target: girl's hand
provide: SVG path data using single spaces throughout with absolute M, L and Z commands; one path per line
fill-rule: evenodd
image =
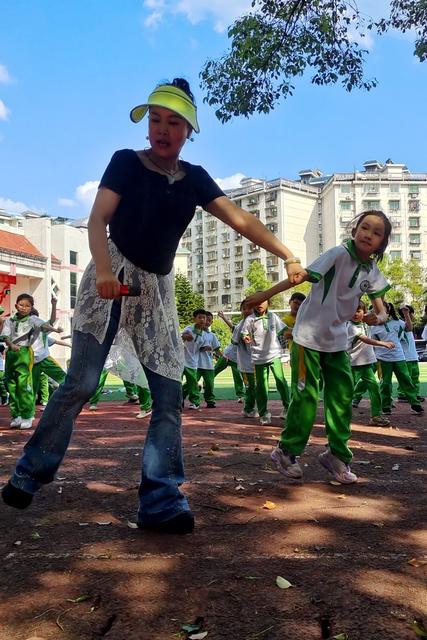
M 375 313 L 371 312 L 369 312 L 363 316 L 363 322 L 370 326 L 374 326 L 378 324 L 378 319 Z
M 292 284 L 299 284 L 304 281 L 304 279 L 307 275 L 307 271 L 298 263 L 293 263 L 286 265 L 286 269 L 287 273 L 289 279 Z
M 263 291 L 259 291 L 261 292 L 256 292 L 247 297 L 244 301 L 244 304 L 251 308 L 253 308 L 257 306 L 268 299 L 265 292 Z
M 221 309 L 217 314 L 219 318 L 223 319 L 224 320 L 226 318 L 224 313 Z
M 104 299 L 111 299 L 116 298 L 120 296 L 120 282 L 116 276 L 114 275 L 112 271 L 108 271 L 103 273 L 104 272 L 97 273 L 96 278 L 96 286 L 99 296 Z
M 9 349 L 13 352 L 17 352 L 20 351 L 20 347 L 19 346 L 12 343 L 9 345 Z
M 248 335 L 244 336 L 243 335 L 242 339 L 244 343 L 250 345 L 252 342 L 251 337 Z
M 385 341 L 382 346 L 388 349 L 392 349 L 396 346 L 395 345 L 394 343 L 389 341 Z

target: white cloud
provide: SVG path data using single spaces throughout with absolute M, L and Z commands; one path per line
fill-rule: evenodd
M 4 83 L 4 84 L 8 83 L 12 81 L 12 79 L 10 75 L 6 66 L 2 64 L 0 64 L 0 83 Z
M 207 19 L 213 20 L 214 29 L 219 32 L 225 31 L 230 24 L 237 18 L 243 14 L 251 10 L 251 0 L 178 0 L 144 0 L 144 8 L 151 10 L 151 12 L 144 22 L 145 26 L 150 27 L 158 26 L 161 21 L 167 17 L 167 14 L 182 14 L 193 25 Z
M 10 111 L 6 106 L 4 102 L 0 99 L 0 120 L 4 120 L 5 121 L 7 120 L 10 113 Z
M 99 181 L 88 181 L 83 184 L 77 187 L 75 193 L 76 199 L 82 204 L 89 209 L 92 207 L 99 185 Z
M 243 173 L 237 173 L 230 176 L 223 178 L 215 178 L 215 181 L 221 189 L 225 190 L 238 188 L 241 186 L 240 181 L 246 177 Z
M 59 206 L 68 207 L 73 207 L 77 206 L 77 202 L 74 200 L 67 198 L 58 198 L 58 200 L 57 201 Z
M 0 208 L 8 212 L 13 213 L 21 213 L 25 211 L 31 210 L 32 211 L 36 211 L 36 209 L 23 202 L 16 201 L 6 198 L 0 197 Z

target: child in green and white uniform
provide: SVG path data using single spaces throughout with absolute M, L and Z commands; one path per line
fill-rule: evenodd
M 217 361 L 215 365 L 214 372 L 215 377 L 229 366 L 230 366 L 232 373 L 235 392 L 239 403 L 243 402 L 243 400 L 245 393 L 243 378 L 238 368 L 237 359 L 237 345 L 232 342 L 223 350 L 223 353 Z M 218 311 L 218 315 L 230 329 L 233 334 L 235 326 L 225 315 L 222 311 Z
M 252 356 L 251 345 L 246 343 L 243 339 L 242 334 L 242 330 L 246 318 L 252 314 L 252 308 L 243 301 L 240 306 L 243 317 L 233 330 L 232 341 L 236 346 L 237 352 L 237 364 L 238 368 L 241 373 L 245 387 L 244 405 L 242 414 L 244 417 L 253 418 L 259 417 L 256 407 L 256 396 L 255 369 L 252 360 Z
M 199 409 L 200 401 L 200 390 L 199 392 L 197 373 L 199 362 L 199 356 L 200 348 L 205 345 L 205 335 L 204 328 L 206 321 L 206 311 L 202 309 L 196 309 L 193 313 L 194 324 L 186 326 L 181 335 L 184 346 L 184 369 L 183 376 L 186 381 L 183 385 L 183 402 L 188 395 L 189 399 L 189 409 L 195 410 Z
M 5 383 L 5 359 L 6 353 L 4 344 L 0 344 L 0 396 L 1 404 L 4 405 L 8 404 L 8 394 L 7 389 Z
M 268 410 L 268 379 L 269 371 L 272 371 L 283 406 L 281 417 L 285 416 L 289 401 L 289 389 L 283 371 L 281 359 L 283 350 L 278 337 L 284 332 L 287 327 L 275 313 L 268 311 L 268 300 L 254 306 L 252 314 L 246 318 L 242 328 L 241 334 L 244 341 L 251 346 L 252 362 L 255 368 L 256 388 L 256 398 L 261 424 L 266 425 L 271 424 L 271 414 Z
M 361 295 L 365 293 L 371 298 L 374 312 L 365 316 L 364 321 L 368 324 L 385 321 L 386 314 L 381 298 L 390 287 L 376 265 L 386 249 L 391 231 L 391 223 L 381 211 L 367 211 L 359 216 L 352 231 L 352 239 L 325 252 L 307 268 L 304 279 L 313 282 L 310 294 L 299 309 L 293 334 L 292 361 L 292 394 L 285 427 L 281 435 L 278 447 L 272 452 L 272 458 L 279 472 L 290 478 L 302 478 L 302 470 L 295 457 L 303 452 L 309 438 L 316 416 L 319 393 L 319 379 L 321 373 L 324 381 L 324 408 L 326 432 L 329 448 L 319 456 L 320 463 L 342 484 L 357 482 L 357 477 L 348 467 L 353 455 L 347 444 L 351 434 L 351 406 L 353 391 L 353 379 L 347 349 L 347 331 L 346 322 L 354 315 Z M 254 305 L 292 287 L 288 279 L 261 294 L 255 294 L 248 298 L 248 303 Z
M 9 395 L 9 403 L 12 419 L 10 428 L 31 429 L 34 412 L 34 399 L 32 379 L 32 371 L 34 358 L 32 346 L 41 331 L 56 331 L 56 329 L 35 315 L 30 315 L 34 305 L 34 298 L 28 294 L 19 294 L 15 306 L 17 312 L 14 316 L 5 319 L 2 330 L 2 336 L 8 347 L 6 358 L 5 376 Z
M 32 346 L 34 357 L 34 362 L 32 370 L 32 374 L 34 401 L 35 405 L 41 382 L 41 375 L 44 374 L 59 384 L 64 381 L 66 374 L 65 372 L 50 354 L 49 347 L 51 342 L 56 343 L 49 336 L 47 332 L 43 331 L 39 333 Z M 60 334 L 63 330 L 59 328 L 54 330 Z M 38 315 L 38 312 L 33 315 Z
M 199 353 L 197 376 L 197 382 L 203 377 L 204 389 L 204 397 L 207 408 L 215 408 L 214 379 L 215 378 L 213 356 L 215 354 L 221 356 L 220 345 L 218 338 L 210 329 L 213 321 L 213 314 L 207 311 L 204 332 L 204 345 L 200 348 Z
M 366 389 L 369 395 L 371 408 L 371 417 L 369 425 L 374 426 L 390 426 L 390 421 L 381 415 L 381 398 L 379 386 L 372 365 L 377 361 L 373 347 L 374 345 L 390 349 L 394 348 L 394 342 L 378 341 L 367 336 L 366 328 L 363 322 L 363 318 L 366 312 L 366 306 L 361 301 L 352 319 L 347 323 L 348 343 L 348 352 L 350 359 L 350 363 L 355 387 L 354 394 L 357 395 L 357 387 L 359 382 L 363 387 L 363 391 Z
M 415 340 L 413 330 L 413 322 L 414 310 L 412 306 L 408 305 L 404 305 L 399 308 L 399 314 L 404 331 L 401 337 L 401 342 L 410 377 L 416 388 L 419 402 L 424 402 L 424 398 L 420 394 L 420 375 L 418 355 L 416 348 Z M 399 402 L 405 402 L 407 401 L 399 385 L 398 388 L 398 396 Z
M 391 414 L 392 404 L 392 377 L 394 373 L 399 383 L 401 389 L 408 402 L 410 403 L 412 412 L 419 415 L 425 413 L 419 402 L 418 397 L 417 389 L 410 377 L 407 364 L 403 350 L 401 340 L 404 333 L 404 328 L 403 324 L 398 318 L 392 303 L 384 303 L 388 313 L 388 317 L 385 323 L 374 327 L 371 331 L 371 337 L 380 340 L 386 340 L 394 342 L 394 349 L 390 350 L 379 347 L 375 348 L 375 351 L 378 362 L 378 372 L 380 379 L 380 385 L 382 404 L 382 410 L 384 414 Z

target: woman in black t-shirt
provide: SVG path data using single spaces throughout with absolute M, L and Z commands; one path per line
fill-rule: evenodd
M 170 83 L 156 87 L 146 102 L 131 111 L 131 119 L 136 123 L 149 113 L 148 137 L 150 144 L 148 149 L 137 151 L 126 149 L 115 153 L 101 180 L 88 225 L 90 247 L 93 259 L 87 268 L 81 282 L 73 322 L 73 344 L 70 366 L 65 381 L 52 396 L 34 434 L 25 447 L 15 473 L 2 492 L 3 500 L 12 507 L 26 508 L 41 485 L 52 481 L 69 444 L 75 418 L 96 388 L 103 365 L 116 334 L 130 341 L 144 369 L 153 400 L 153 411 L 143 451 L 138 517 L 138 527 L 169 533 L 190 533 L 195 524 L 187 500 L 178 487 L 184 482 L 181 435 L 181 420 L 183 353 L 174 298 L 173 261 L 179 241 L 199 205 L 257 245 L 285 260 L 288 276 L 296 283 L 300 281 L 301 262 L 254 216 L 242 210 L 229 200 L 203 168 L 183 161 L 179 158 L 182 147 L 193 132 L 199 133 L 196 109 L 188 83 L 180 78 Z M 121 282 L 141 291 L 139 297 L 120 299 Z

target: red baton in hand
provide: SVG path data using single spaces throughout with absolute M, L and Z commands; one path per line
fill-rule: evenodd
M 129 296 L 133 297 L 141 295 L 141 291 L 140 287 L 127 285 L 122 284 L 121 286 L 120 284 L 120 296 Z

